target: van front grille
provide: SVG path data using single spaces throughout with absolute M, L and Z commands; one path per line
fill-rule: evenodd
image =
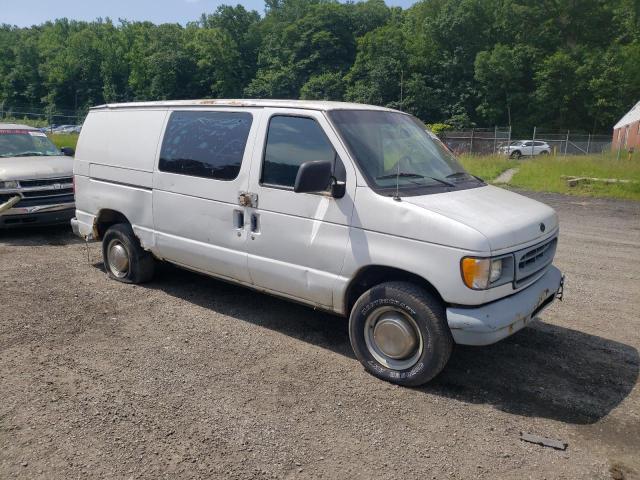
M 536 279 L 541 275 L 552 262 L 554 257 L 557 245 L 557 236 L 540 244 L 515 252 L 515 263 L 516 267 L 515 276 L 515 282 L 514 286 L 517 288 Z

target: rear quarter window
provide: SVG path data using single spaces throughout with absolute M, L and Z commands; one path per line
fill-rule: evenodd
M 252 122 L 252 114 L 245 112 L 216 112 L 174 111 L 171 115 L 164 135 L 159 162 L 159 171 L 222 180 L 234 180 L 238 175 Z

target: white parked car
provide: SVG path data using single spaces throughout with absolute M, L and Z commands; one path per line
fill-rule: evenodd
M 199 100 L 107 105 L 91 109 L 80 134 L 74 169 L 77 209 L 71 226 L 81 238 L 101 240 L 106 271 L 113 279 L 130 284 L 152 280 L 155 262 L 164 261 L 349 317 L 350 342 L 358 359 L 371 374 L 402 385 L 418 385 L 429 381 L 444 368 L 455 344 L 485 345 L 501 340 L 529 324 L 562 290 L 562 274 L 552 264 L 558 237 L 558 219 L 554 210 L 544 204 L 487 184 L 464 171 L 453 155 L 412 116 L 394 110 L 364 105 L 328 102 L 251 100 Z
M 72 179 L 73 165 L 73 151 L 70 147 L 60 150 L 38 129 L 24 125 L 0 123 L 0 229 L 21 226 L 60 224 L 67 224 L 74 215 L 75 207 Z
M 523 156 L 550 155 L 551 151 L 551 148 L 548 143 L 543 141 L 523 140 L 518 140 L 500 148 L 500 152 L 506 154 L 512 158 L 519 158 Z

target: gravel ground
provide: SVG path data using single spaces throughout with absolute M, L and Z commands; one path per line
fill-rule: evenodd
M 561 217 L 562 231 L 556 264 L 567 274 L 566 298 L 545 311 L 541 320 L 511 338 L 487 348 L 458 347 L 444 373 L 424 388 L 406 389 L 382 382 L 366 374 L 350 351 L 345 320 L 168 266 L 146 286 L 127 286 L 108 279 L 102 270 L 98 243 L 87 249 L 65 228 L 0 233 L 0 478 L 73 478 L 89 476 L 111 478 L 421 478 L 632 478 L 640 476 L 640 390 L 638 386 L 640 325 L 640 203 L 589 199 L 542 194 L 527 194 L 553 205 Z M 567 441 L 568 450 L 559 451 L 519 441 L 520 431 Z

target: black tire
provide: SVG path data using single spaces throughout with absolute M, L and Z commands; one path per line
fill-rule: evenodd
M 417 386 L 428 382 L 441 372 L 450 358 L 454 342 L 446 320 L 446 314 L 442 302 L 435 296 L 424 289 L 411 283 L 398 281 L 380 284 L 365 292 L 356 302 L 351 312 L 349 320 L 349 332 L 351 344 L 356 356 L 368 372 L 381 379 L 404 386 Z M 371 347 L 371 336 L 374 327 L 368 317 L 377 315 L 385 309 L 405 317 L 413 326 L 417 326 L 417 332 L 420 336 L 421 346 L 409 360 L 409 362 L 416 358 L 415 363 L 404 368 L 400 366 L 393 368 L 384 364 L 371 352 L 377 349 Z M 399 360 L 397 364 L 402 364 L 403 360 Z
M 550 152 L 546 150 L 544 150 L 540 152 L 541 157 L 542 156 L 546 156 L 549 155 Z
M 513 152 L 512 152 L 510 156 L 512 158 L 516 159 L 520 159 L 522 155 L 523 154 L 519 151 L 517 150 Z
M 124 283 L 138 284 L 146 282 L 152 279 L 155 271 L 155 260 L 153 255 L 143 249 L 129 224 L 119 223 L 109 227 L 102 240 L 103 259 L 105 270 L 111 278 Z M 119 270 L 110 263 L 108 249 L 117 245 L 123 247 L 120 251 L 126 252 L 127 257 L 127 267 Z

